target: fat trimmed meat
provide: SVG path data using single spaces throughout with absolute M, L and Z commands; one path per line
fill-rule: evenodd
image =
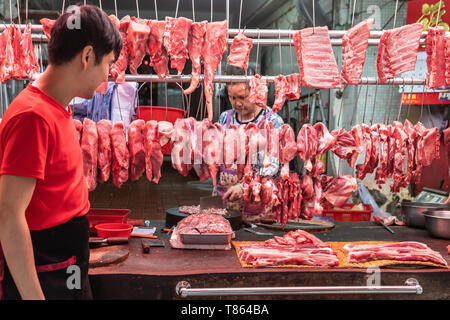
M 113 183 L 117 188 L 121 188 L 122 184 L 128 180 L 129 176 L 129 167 L 130 157 L 126 140 L 124 123 L 121 121 L 114 123 L 113 127 L 111 131 L 111 137 L 112 155 L 113 159 L 111 172 Z
M 144 137 L 145 121 L 141 119 L 132 121 L 128 128 L 128 142 L 130 157 L 130 175 L 131 181 L 137 181 L 143 174 L 145 170 L 145 146 Z
M 101 183 L 108 181 L 110 176 L 111 171 L 112 153 L 111 136 L 110 136 L 113 124 L 110 120 L 103 119 L 98 122 L 97 121 L 98 144 L 98 166 L 100 173 L 97 180 Z
M 267 81 L 258 74 L 256 74 L 250 78 L 249 83 L 250 88 L 249 101 L 264 109 L 268 108 L 267 107 L 267 100 L 268 88 Z
M 212 106 L 213 90 L 213 86 L 212 82 L 215 76 L 215 73 L 218 66 L 222 59 L 223 54 L 227 51 L 227 41 L 228 31 L 227 20 L 222 21 L 208 23 L 205 35 L 205 39 L 202 51 L 204 70 L 204 89 L 209 122 L 213 120 L 213 110 Z
M 169 75 L 168 64 L 169 58 L 166 49 L 163 45 L 163 41 L 165 29 L 166 21 L 148 20 L 147 22 L 150 28 L 150 34 L 148 40 L 147 47 L 147 51 L 150 56 L 150 64 L 160 79 L 163 79 Z
M 96 125 L 93 121 L 88 118 L 84 118 L 83 125 L 83 133 L 81 139 L 81 149 L 83 157 L 83 162 L 84 174 L 89 191 L 93 191 L 97 185 L 97 166 L 98 144 L 98 135 Z
M 189 33 L 191 29 L 192 20 L 182 17 L 174 18 L 166 17 L 166 22 L 163 42 L 168 54 L 170 57 L 171 68 L 176 69 L 179 75 L 181 75 L 188 57 L 188 39 Z
M 204 38 L 206 31 L 207 24 L 207 20 L 199 22 L 194 22 L 192 23 L 188 38 L 188 44 L 187 46 L 189 57 L 192 63 L 192 76 L 190 86 L 185 91 L 184 89 L 184 94 L 191 94 L 197 87 L 200 81 L 200 77 L 202 69 L 201 67 L 202 55 L 202 49 L 204 42 Z

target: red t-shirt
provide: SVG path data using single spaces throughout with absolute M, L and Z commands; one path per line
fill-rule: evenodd
M 30 84 L 13 101 L 5 113 L 0 124 L 0 175 L 11 175 L 37 178 L 36 186 L 31 200 L 25 212 L 28 225 L 30 230 L 43 230 L 64 223 L 73 218 L 84 215 L 88 212 L 90 206 L 88 196 L 88 191 L 83 172 L 83 160 L 80 146 L 72 119 L 71 109 L 67 109 L 55 100 L 37 88 Z

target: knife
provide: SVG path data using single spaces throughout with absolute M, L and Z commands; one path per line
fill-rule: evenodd
M 223 208 L 223 201 L 222 196 L 206 196 L 200 198 L 200 210 L 212 208 Z
M 383 222 L 378 216 L 374 216 L 374 220 L 378 223 L 380 224 L 386 229 L 393 234 L 394 234 L 394 231 Z
M 98 246 L 103 244 L 110 245 L 114 245 L 128 243 L 129 241 L 130 240 L 126 237 L 112 237 L 106 238 L 94 237 L 90 237 L 89 240 L 89 244 L 91 245 Z

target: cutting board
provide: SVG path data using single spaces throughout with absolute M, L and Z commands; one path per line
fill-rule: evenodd
M 307 231 L 312 233 L 319 232 L 328 231 L 335 227 L 335 223 L 328 220 L 313 219 L 311 220 L 300 220 L 296 222 L 289 222 L 282 228 L 280 223 L 272 223 L 268 221 L 260 222 L 254 224 L 261 227 L 274 230 L 289 231 L 294 231 L 299 229 Z
M 103 246 L 104 247 L 92 248 L 90 251 L 89 267 L 92 268 L 107 266 L 120 263 L 124 261 L 128 258 L 129 254 L 129 245 L 127 244 L 125 245 Z

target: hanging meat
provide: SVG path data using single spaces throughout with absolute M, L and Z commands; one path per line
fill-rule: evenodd
M 41 24 L 43 28 L 43 31 L 48 40 L 50 40 L 51 36 L 51 31 L 53 27 L 56 22 L 56 20 L 54 20 L 46 18 L 42 18 L 40 21 Z
M 207 119 L 202 120 L 202 127 L 203 139 L 202 143 L 203 155 L 203 160 L 207 166 L 211 177 L 213 181 L 213 186 L 216 186 L 217 182 L 216 179 L 219 168 L 219 166 L 222 162 L 223 140 L 223 132 L 221 126 L 217 123 L 213 124 Z
M 446 83 L 445 42 L 445 31 L 444 27 L 439 26 L 437 27 L 431 27 L 427 28 L 426 48 L 427 56 L 426 63 L 427 61 L 426 88 L 428 89 L 433 88 L 437 88 L 445 85 Z
M 113 184 L 118 188 L 121 188 L 122 184 L 128 180 L 129 176 L 129 162 L 130 158 L 125 134 L 125 127 L 123 121 L 115 122 L 111 131 L 111 137 L 112 155 L 113 159 L 111 172 Z
M 250 88 L 249 99 L 250 103 L 256 104 L 258 106 L 264 109 L 268 108 L 267 107 L 267 97 L 268 91 L 267 80 L 263 79 L 258 73 L 250 78 L 249 83 Z
M 248 69 L 248 62 L 251 49 L 253 44 L 253 40 L 247 37 L 240 31 L 234 38 L 232 43 L 230 47 L 230 53 L 227 59 L 227 64 L 246 70 Z
M 127 35 L 128 30 L 131 20 L 130 16 L 126 16 L 121 19 L 117 26 L 117 19 L 114 15 L 109 16 L 111 20 L 118 28 L 122 38 L 122 43 L 123 45 L 119 56 L 115 63 L 111 66 L 110 71 L 111 76 L 116 79 L 116 83 L 125 83 L 125 73 L 129 63 L 129 58 L 130 54 L 129 47 L 130 46 L 128 42 Z
M 296 100 L 300 99 L 301 87 L 301 78 L 300 74 L 296 73 L 285 76 L 287 83 L 287 96 L 288 100 Z
M 73 121 L 77 136 L 77 140 L 81 145 L 81 138 L 83 125 L 81 121 L 76 119 L 71 118 L 73 119 Z
M 319 122 L 314 125 L 314 128 L 317 134 L 318 141 L 317 152 L 318 154 L 322 154 L 324 153 L 334 146 L 336 142 L 336 137 L 329 133 L 328 129 L 326 127 L 322 122 Z
M 237 163 L 238 155 L 238 150 L 240 143 L 240 139 L 239 130 L 237 126 L 232 123 L 225 131 L 223 137 L 223 161 L 225 168 L 230 168 L 232 165 Z
M 160 79 L 164 79 L 165 77 L 169 75 L 168 64 L 169 58 L 166 50 L 163 44 L 163 40 L 166 22 L 164 21 L 148 20 L 148 24 L 150 28 L 150 33 L 149 38 L 147 44 L 147 50 L 150 56 L 150 64 Z
M 171 139 L 172 147 L 171 157 L 172 161 L 172 167 L 184 176 L 187 176 L 189 172 L 192 168 L 194 163 L 194 148 L 193 144 L 195 140 L 194 138 L 195 132 L 195 125 L 196 119 L 191 117 L 187 119 L 177 119 L 174 125 L 174 132 Z
M 206 20 L 199 22 L 193 22 L 191 26 L 188 38 L 188 42 L 187 46 L 189 57 L 192 63 L 192 67 L 191 80 L 190 87 L 183 91 L 185 95 L 190 94 L 195 91 L 199 83 L 202 70 L 201 66 L 202 54 L 202 49 L 204 42 L 204 38 L 208 22 Z
M 33 79 L 35 75 L 39 74 L 40 70 L 39 64 L 35 54 L 31 36 L 31 24 L 29 23 L 26 27 L 22 36 L 20 44 L 20 51 L 21 55 L 20 60 L 20 64 L 21 74 L 16 76 L 19 77 Z
M 333 88 L 342 88 L 339 71 L 337 65 L 332 48 L 328 32 L 328 26 L 323 27 L 305 28 L 295 33 L 293 37 L 303 86 L 314 88 L 326 89 Z
M 272 111 L 276 113 L 279 112 L 284 105 L 288 92 L 289 88 L 288 85 L 289 85 L 287 81 L 285 76 L 280 74 L 274 78 L 275 95 L 275 99 L 274 103 L 272 107 Z
M 145 170 L 145 150 L 144 135 L 145 121 L 141 119 L 132 121 L 128 128 L 128 144 L 130 156 L 130 175 L 131 181 L 137 181 L 143 174 Z
M 416 62 L 420 39 L 423 28 L 422 23 L 414 23 L 393 29 L 384 31 L 380 39 L 380 43 L 378 47 L 377 60 L 377 72 L 381 83 L 384 83 L 386 80 L 408 71 L 414 70 Z
M 330 133 L 336 138 L 335 144 L 331 146 L 330 150 L 336 154 L 340 158 L 347 160 L 349 166 L 353 168 L 357 157 L 362 151 L 361 141 L 356 139 L 354 135 L 350 132 L 344 131 L 346 129 L 342 128 L 338 130 L 334 130 Z
M 342 38 L 342 76 L 347 84 L 352 85 L 358 85 L 362 74 L 366 56 L 366 52 L 370 35 L 370 30 L 374 21 L 373 19 L 366 19 L 348 30 Z
M 112 122 L 109 120 L 103 119 L 98 122 L 97 121 L 98 144 L 98 166 L 100 173 L 98 177 L 98 182 L 103 183 L 109 180 L 111 169 L 112 156 L 111 143 L 111 138 L 110 136 L 112 128 Z
M 379 166 L 376 171 L 375 180 L 379 187 L 386 182 L 387 173 L 388 169 L 389 145 L 389 139 L 390 133 L 387 125 L 381 123 L 377 125 L 379 129 L 380 147 L 380 153 Z
M 304 124 L 300 130 L 297 136 L 297 143 L 298 153 L 301 160 L 305 163 L 304 166 L 307 170 L 312 170 L 312 165 L 311 158 L 316 155 L 318 146 L 318 141 L 317 132 L 311 124 Z
M 287 124 L 283 124 L 279 130 L 279 161 L 283 166 L 281 170 L 280 177 L 284 178 L 288 177 L 289 173 L 289 162 L 294 159 L 297 154 L 297 146 L 296 139 L 294 131 L 291 126 Z
M 83 162 L 84 174 L 87 184 L 89 191 L 93 191 L 96 187 L 97 183 L 97 166 L 98 144 L 98 135 L 96 125 L 97 124 L 88 118 L 84 118 L 83 125 L 83 132 L 81 140 L 81 149 L 83 157 Z
M 444 56 L 445 60 L 445 81 L 446 85 L 450 85 L 450 35 L 446 35 L 445 38 L 445 52 Z
M 218 66 L 222 59 L 222 55 L 227 51 L 227 37 L 228 33 L 227 20 L 217 22 L 212 22 L 208 23 L 206 31 L 204 44 L 202 50 L 202 54 L 204 66 L 204 75 L 205 95 L 209 121 L 213 121 L 213 110 L 212 106 L 213 90 L 213 86 L 212 82 L 215 76 L 215 73 Z
M 188 39 L 189 33 L 191 28 L 192 20 L 182 17 L 176 18 L 166 17 L 166 22 L 163 42 L 169 56 L 170 56 L 171 68 L 178 70 L 178 76 L 181 75 L 188 57 Z
M 135 75 L 137 74 L 137 68 L 141 65 L 146 53 L 147 44 L 150 32 L 150 28 L 146 20 L 138 18 L 132 17 L 128 27 L 127 34 L 127 41 L 129 56 L 129 60 L 130 72 Z
M 335 178 L 331 177 L 331 179 L 322 179 L 323 197 L 335 207 L 342 207 L 346 203 L 348 199 L 357 189 L 357 180 L 353 176 L 349 175 L 342 175 Z M 326 177 L 325 175 L 321 177 Z
M 2 83 L 6 83 L 14 73 L 14 59 L 13 38 L 12 40 L 13 34 L 13 29 L 7 26 L 0 36 L 0 59 L 1 63 L 0 70 L 0 80 Z

